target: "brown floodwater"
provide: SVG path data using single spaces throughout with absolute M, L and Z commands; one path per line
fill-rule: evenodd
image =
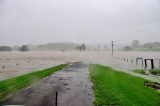
M 114 56 L 111 56 L 111 52 L 109 51 L 87 51 L 83 52 L 73 51 L 68 51 L 64 52 L 58 51 L 30 51 L 28 52 L 0 52 L 0 80 L 6 79 L 12 77 L 35 71 L 51 67 L 64 63 L 73 62 L 81 62 L 90 63 L 101 64 L 114 67 L 118 69 L 126 70 L 128 70 L 126 71 L 135 69 L 144 68 L 144 66 L 143 68 L 140 61 L 138 65 L 136 65 L 135 60 L 138 56 L 139 57 L 150 59 L 160 59 L 160 52 L 129 52 L 115 51 Z M 154 61 L 155 67 L 158 68 L 160 67 L 159 65 L 159 61 L 155 60 Z M 124 58 L 128 59 L 128 62 L 123 60 Z M 150 68 L 150 64 L 148 61 L 148 69 Z M 134 62 L 132 63 L 131 64 L 131 60 L 132 58 Z

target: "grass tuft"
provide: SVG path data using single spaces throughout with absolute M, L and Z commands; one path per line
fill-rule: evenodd
M 145 74 L 145 72 L 142 68 L 141 70 L 132 70 L 136 73 L 143 74 Z

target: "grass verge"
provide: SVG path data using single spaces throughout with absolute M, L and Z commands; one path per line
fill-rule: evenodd
M 27 74 L 17 77 L 1 81 L 0 82 L 0 102 L 4 101 L 5 100 L 6 100 L 8 95 L 14 93 L 19 90 L 31 85 L 52 74 L 55 72 L 60 70 L 67 66 L 67 64 L 64 64 L 60 65 L 47 69 L 35 72 L 34 72 Z
M 160 102 L 160 97 L 157 91 L 144 85 L 144 82 L 147 80 L 137 77 L 121 72 L 115 70 L 111 68 L 99 65 L 95 65 L 91 64 L 89 67 L 90 71 L 90 75 L 93 83 L 93 88 L 95 92 L 95 106 L 118 106 L 116 105 L 123 106 L 159 106 Z

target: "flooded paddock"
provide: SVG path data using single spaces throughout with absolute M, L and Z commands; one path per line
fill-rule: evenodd
M 111 52 L 107 51 L 86 51 L 82 52 L 74 51 L 68 51 L 64 52 L 58 51 L 31 51 L 27 52 L 0 52 L 0 80 L 6 79 L 12 77 L 20 75 L 34 71 L 51 67 L 64 63 L 73 62 L 84 62 L 90 64 L 88 63 L 101 64 L 111 66 L 118 69 L 127 70 L 139 69 L 143 68 L 144 70 L 144 64 L 143 67 L 141 61 L 138 61 L 138 64 L 136 64 L 136 59 L 137 57 L 141 57 L 144 59 L 154 59 L 154 64 L 155 68 L 159 68 L 159 60 L 155 60 L 158 59 L 160 59 L 160 52 L 127 52 L 115 51 L 115 53 L 113 57 L 111 56 Z M 148 61 L 148 70 L 150 67 L 150 65 Z

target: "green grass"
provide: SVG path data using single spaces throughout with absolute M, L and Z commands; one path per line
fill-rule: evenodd
M 157 91 L 159 94 L 160 96 L 160 90 L 157 90 Z
M 55 72 L 60 70 L 67 66 L 67 64 L 61 64 L 63 65 L 56 66 L 52 68 L 47 69 L 40 71 L 34 72 L 27 74 L 17 77 L 1 81 L 0 82 L 0 102 L 4 101 L 5 100 L 6 100 L 8 95 L 14 93 L 19 90 L 31 85 L 52 74 Z
M 91 79 L 94 85 L 93 84 L 93 88 L 95 92 L 95 106 L 137 106 L 159 106 L 160 102 L 160 97 L 157 91 L 151 88 L 144 85 L 144 83 L 146 80 L 141 78 L 130 75 L 122 72 L 116 71 L 114 69 L 107 67 L 99 65 L 94 65 L 92 64 L 89 66 Z
M 143 74 L 145 74 L 145 71 L 142 69 L 138 70 L 132 70 L 136 73 Z

